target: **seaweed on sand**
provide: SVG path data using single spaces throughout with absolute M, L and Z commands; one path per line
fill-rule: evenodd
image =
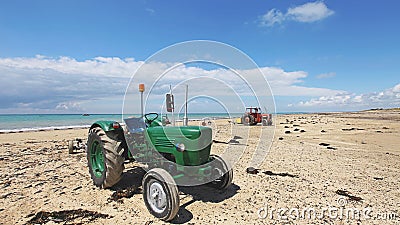
M 112 218 L 112 216 L 92 211 L 80 209 L 76 209 L 78 210 L 67 210 L 57 211 L 51 212 L 41 211 L 35 214 L 33 218 L 32 218 L 26 223 L 27 225 L 34 224 L 43 224 L 47 223 L 51 221 L 56 223 L 71 224 L 84 224 L 83 219 L 87 219 L 88 223 L 89 222 L 93 221 L 99 218 Z M 80 219 L 79 222 L 73 222 L 78 219 Z M 27 217 L 31 216 L 33 215 L 27 215 L 29 216 Z

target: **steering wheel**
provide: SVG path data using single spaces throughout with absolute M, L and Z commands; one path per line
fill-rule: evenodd
M 146 122 L 146 123 L 150 124 L 149 125 L 159 117 L 158 113 L 149 113 L 144 115 Z

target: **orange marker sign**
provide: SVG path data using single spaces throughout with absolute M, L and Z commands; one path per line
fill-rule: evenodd
M 139 92 L 144 92 L 145 90 L 145 86 L 142 82 L 142 84 L 139 84 Z

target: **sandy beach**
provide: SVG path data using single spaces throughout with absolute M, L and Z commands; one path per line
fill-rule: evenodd
M 180 189 L 180 209 L 172 224 L 358 224 L 400 224 L 400 218 L 400 110 L 374 110 L 361 112 L 279 115 L 274 118 L 275 127 L 250 126 L 249 138 L 237 139 L 235 143 L 245 147 L 243 154 L 234 167 L 234 176 L 233 185 L 223 192 L 216 191 L 207 187 L 187 187 Z M 88 172 L 86 155 L 83 150 L 72 154 L 68 154 L 67 141 L 76 138 L 87 139 L 87 129 L 70 129 L 49 131 L 0 134 L 0 224 L 26 224 L 40 211 L 56 213 L 65 210 L 86 210 L 100 213 L 105 215 L 79 217 L 71 221 L 53 220 L 45 224 L 131 224 L 166 224 L 151 215 L 147 210 L 143 201 L 140 186 L 144 171 L 134 163 L 128 163 L 121 181 L 112 189 L 101 190 L 94 186 Z M 243 125 L 230 123 L 226 120 L 219 120 L 213 128 L 215 142 L 212 148 L 212 153 L 218 154 L 224 151 L 229 155 L 227 146 L 235 146 L 228 143 L 233 137 L 231 128 L 242 129 Z M 260 131 L 267 133 L 275 131 L 271 148 L 262 163 L 256 166 L 258 173 L 251 174 L 246 172 L 259 140 Z M 321 215 L 325 208 L 370 210 L 367 215 L 372 218 L 352 218 L 345 215 L 341 218 L 333 213 Z M 317 212 L 318 218 L 301 218 L 296 212 L 312 208 Z M 118 188 L 129 195 L 114 201 L 111 197 Z M 275 211 L 282 208 L 288 209 L 281 215 Z M 266 144 L 260 148 L 269 148 Z

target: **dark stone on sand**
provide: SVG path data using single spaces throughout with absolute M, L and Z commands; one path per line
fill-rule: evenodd
M 374 177 L 375 180 L 383 180 L 385 178 L 381 177 Z
M 301 133 L 306 132 L 305 130 L 300 130 Z
M 252 174 L 257 174 L 259 171 L 260 170 L 253 167 L 248 167 L 246 170 L 247 173 Z
M 284 126 L 284 128 L 289 128 L 289 126 Z
M 277 138 L 280 140 L 281 140 L 285 139 L 282 137 Z
M 325 130 L 321 130 L 321 133 L 325 133 L 326 131 Z
M 318 145 L 323 146 L 329 146 L 331 144 L 325 143 L 321 143 Z
M 332 150 L 337 150 L 337 148 L 329 146 L 326 148 Z
M 295 129 L 293 130 L 295 131 L 299 131 L 299 129 L 297 128 Z
M 356 201 L 360 201 L 364 200 L 360 197 L 351 195 L 351 193 L 345 190 L 337 190 L 335 193 L 339 195 L 344 196 L 349 198 L 349 200 Z
M 285 131 L 285 134 L 290 134 L 292 132 L 288 131 Z
M 352 127 L 354 128 L 344 128 L 341 130 L 346 131 L 360 130 L 365 130 L 362 128 L 356 128 Z
M 82 188 L 82 186 L 79 186 L 73 189 L 73 191 L 74 191 L 78 190 Z

